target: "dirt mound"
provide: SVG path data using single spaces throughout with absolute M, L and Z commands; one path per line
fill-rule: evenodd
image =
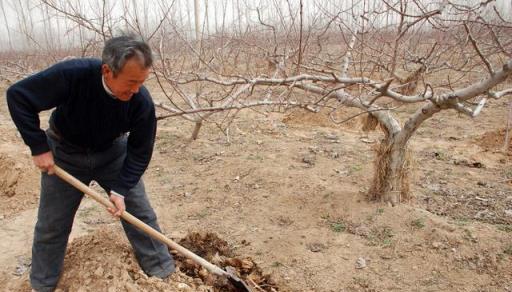
M 129 244 L 120 231 L 112 228 L 107 228 L 77 239 L 72 242 L 68 249 L 64 265 L 64 271 L 58 287 L 65 291 L 185 291 L 208 291 L 209 287 L 195 283 L 193 278 L 189 277 L 178 271 L 169 278 L 162 280 L 158 278 L 146 276 L 139 267 Z
M 37 203 L 37 199 L 39 180 L 39 175 L 35 169 L 30 167 L 30 163 L 29 158 L 22 155 L 15 156 L 5 153 L 0 153 L 0 200 L 2 200 L 2 204 L 0 204 L 0 214 L 6 217 L 20 212 L 29 208 L 33 208 Z
M 499 150 L 503 149 L 505 143 L 506 129 L 498 129 L 498 130 L 487 132 L 480 137 L 476 139 L 476 143 L 481 147 L 486 150 L 492 151 Z M 509 155 L 512 154 L 512 132 L 509 135 L 509 148 L 507 152 Z
M 230 283 L 223 277 L 217 277 L 212 275 L 203 268 L 189 260 L 173 252 L 176 262 L 177 270 L 169 278 L 161 279 L 145 275 L 138 265 L 131 247 L 119 227 L 106 227 L 89 235 L 77 238 L 69 245 L 64 264 L 63 273 L 56 291 L 77 291 L 81 292 L 94 291 L 206 291 L 236 291 Z M 252 287 L 259 287 L 258 291 L 279 291 L 274 282 L 271 281 L 269 276 L 263 276 L 261 271 L 251 259 L 227 258 L 221 255 L 231 253 L 226 242 L 211 233 L 205 234 L 192 233 L 180 242 L 201 255 L 206 255 L 206 259 L 220 266 L 230 266 Z M 18 292 L 25 291 L 29 289 L 27 272 L 22 280 L 15 285 L 10 287 L 10 291 Z
M 214 264 L 219 266 L 225 269 L 234 271 L 243 280 L 250 286 L 260 291 L 278 291 L 280 290 L 269 275 L 264 275 L 262 271 L 250 257 L 241 258 L 229 257 L 232 253 L 226 241 L 221 239 L 216 235 L 212 233 L 207 233 L 203 234 L 195 232 L 188 235 L 180 241 L 180 244 Z M 177 261 L 177 266 L 186 274 L 192 277 L 199 276 L 202 281 L 208 285 L 213 286 L 215 291 L 238 291 L 223 277 L 216 277 L 210 274 L 203 268 L 194 262 L 179 255 L 175 254 Z

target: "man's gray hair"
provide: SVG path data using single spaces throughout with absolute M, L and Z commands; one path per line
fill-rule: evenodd
M 107 64 L 110 68 L 115 76 L 121 71 L 127 61 L 134 57 L 138 59 L 144 68 L 149 68 L 153 62 L 153 57 L 149 45 L 136 35 L 124 35 L 112 38 L 105 43 L 102 55 L 102 60 L 103 64 Z

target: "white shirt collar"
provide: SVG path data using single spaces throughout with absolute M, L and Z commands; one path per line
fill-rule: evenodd
M 105 82 L 105 79 L 103 75 L 102 76 L 102 83 L 105 90 L 112 98 L 117 99 L 117 98 L 110 89 Z

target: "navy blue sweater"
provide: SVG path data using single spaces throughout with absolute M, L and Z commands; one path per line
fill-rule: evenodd
M 114 98 L 108 94 L 102 84 L 101 61 L 96 59 L 75 59 L 55 64 L 47 69 L 20 81 L 11 86 L 7 91 L 8 106 L 13 120 L 26 144 L 30 147 L 33 156 L 49 151 L 45 132 L 40 128 L 39 112 L 54 108 L 51 119 L 55 126 L 66 141 L 92 151 L 101 151 L 112 145 L 113 140 L 125 133 L 129 132 L 127 154 L 117 182 L 109 188 L 122 195 L 126 195 L 129 189 L 135 186 L 146 169 L 151 158 L 155 139 L 156 125 L 155 109 L 150 95 L 145 87 L 141 87 L 138 93 L 133 95 L 129 101 L 124 102 Z

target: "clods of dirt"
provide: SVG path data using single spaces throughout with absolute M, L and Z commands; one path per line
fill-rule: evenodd
M 195 232 L 188 235 L 180 241 L 180 244 L 210 262 L 220 267 L 233 272 L 244 281 L 250 287 L 258 291 L 281 291 L 277 285 L 268 274 L 264 274 L 254 261 L 249 257 L 232 257 L 232 253 L 227 242 L 221 239 L 216 235 L 212 233 L 199 233 Z M 198 277 L 206 284 L 213 287 L 215 291 L 237 291 L 225 277 L 218 277 L 209 273 L 201 266 L 189 259 L 185 258 L 178 254 L 174 254 L 177 261 L 177 267 L 187 275 L 196 278 Z
M 39 182 L 39 176 L 36 170 L 32 168 L 29 159 L 23 155 L 0 153 L 0 198 L 2 202 L 0 205 L 0 214 L 4 217 L 9 217 L 22 211 L 30 208 L 34 208 L 38 201 L 37 195 L 39 191 L 37 187 L 32 187 L 35 185 L 37 186 Z
M 23 173 L 22 164 L 15 164 L 12 157 L 8 156 L 4 154 L 0 154 L 0 196 L 13 197 L 16 193 L 16 187 L 22 173 Z

